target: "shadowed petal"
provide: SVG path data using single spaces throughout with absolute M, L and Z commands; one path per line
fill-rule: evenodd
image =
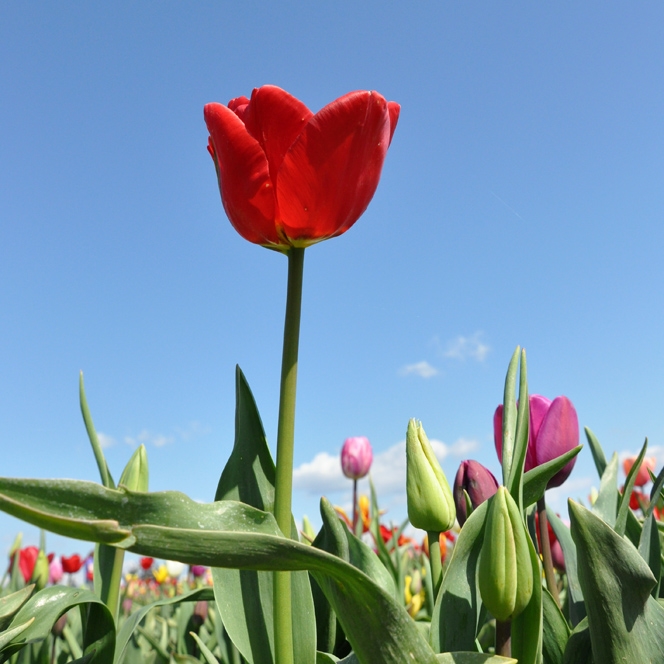
M 280 240 L 276 232 L 274 221 L 276 204 L 273 186 L 269 176 L 268 162 L 261 146 L 247 131 L 244 124 L 234 111 L 218 103 L 205 105 L 204 116 L 211 139 L 211 152 L 217 168 L 219 183 L 223 205 L 231 222 L 240 235 L 249 241 L 260 244 L 279 244 Z
M 365 210 L 376 189 L 392 130 L 390 114 L 386 100 L 378 92 L 352 92 L 331 103 L 313 116 L 286 155 L 277 178 L 277 192 L 279 219 L 287 236 L 296 244 L 299 238 L 314 241 L 341 234 L 351 226 Z
M 278 171 L 288 150 L 297 138 L 313 114 L 303 103 L 279 87 L 267 85 L 254 89 L 248 106 L 242 117 L 248 132 L 258 141 L 267 157 L 272 184 L 276 187 L 276 180 Z

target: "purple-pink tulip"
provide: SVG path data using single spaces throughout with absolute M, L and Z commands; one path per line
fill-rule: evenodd
M 58 584 L 63 577 L 64 573 L 62 563 L 58 557 L 54 557 L 51 561 L 49 565 L 49 583 L 54 584 Z
M 566 396 L 559 396 L 552 401 L 540 395 L 532 395 L 529 400 L 530 416 L 530 426 L 528 446 L 525 462 L 525 472 L 554 459 L 579 445 L 579 428 L 577 414 L 572 402 Z M 502 463 L 502 436 L 503 406 L 499 405 L 494 415 L 494 440 L 499 459 Z M 576 457 L 569 462 L 549 481 L 547 488 L 559 487 L 567 478 L 573 469 Z
M 473 509 L 495 494 L 499 485 L 494 475 L 488 469 L 478 462 L 473 460 L 466 460 L 461 463 L 455 478 L 453 489 L 453 493 L 456 510 L 457 520 L 462 527 L 468 517 L 464 490 L 468 493 Z
M 343 445 L 341 453 L 341 463 L 343 472 L 346 477 L 356 480 L 365 477 L 369 471 L 373 458 L 371 445 L 367 437 L 359 436 L 357 437 L 350 437 L 346 439 Z

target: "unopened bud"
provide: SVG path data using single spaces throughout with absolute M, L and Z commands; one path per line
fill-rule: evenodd
M 479 564 L 479 587 L 483 603 L 496 619 L 504 622 L 512 619 L 522 612 L 530 600 L 533 590 L 533 575 L 526 530 L 517 506 L 512 497 L 505 487 L 501 486 L 489 504 Z
M 443 532 L 449 530 L 455 523 L 455 507 L 451 489 L 421 423 L 411 418 L 408 426 L 406 444 L 407 466 L 407 493 L 408 515 L 412 526 L 431 532 Z
M 142 444 L 135 451 L 129 460 L 118 482 L 131 491 L 144 492 L 148 492 L 148 481 L 149 477 L 147 455 L 145 446 Z
M 493 474 L 479 462 L 472 460 L 466 460 L 461 463 L 454 482 L 453 494 L 456 507 L 456 513 L 458 522 L 462 527 L 468 517 L 464 490 L 468 494 L 473 509 L 495 494 L 499 485 Z

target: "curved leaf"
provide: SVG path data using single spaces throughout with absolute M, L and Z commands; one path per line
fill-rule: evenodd
M 581 451 L 582 446 L 578 446 L 558 457 L 536 467 L 524 473 L 523 478 L 523 508 L 525 509 L 539 500 L 544 496 L 547 485 L 550 479 Z

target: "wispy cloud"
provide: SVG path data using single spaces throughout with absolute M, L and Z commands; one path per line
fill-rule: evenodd
M 293 477 L 294 488 L 313 494 L 340 492 L 350 489 L 350 481 L 343 476 L 338 455 L 321 452 L 316 455 L 312 461 L 304 463 L 294 470 Z M 401 441 L 381 452 L 375 453 L 370 475 L 378 492 L 382 497 L 388 494 L 405 494 L 406 478 L 406 464 L 405 441 Z M 479 446 L 475 440 L 460 438 L 450 445 L 434 439 L 430 441 L 436 455 L 441 462 L 448 456 L 462 457 Z
M 443 357 L 464 361 L 469 358 L 483 363 L 490 351 L 490 347 L 482 341 L 482 332 L 478 331 L 471 336 L 459 336 L 447 343 L 444 349 L 441 348 L 441 353 Z
M 148 445 L 152 445 L 156 447 L 162 447 L 175 441 L 174 437 L 161 434 L 155 434 L 144 428 L 137 436 L 125 436 L 124 441 L 131 446 L 135 447 L 141 444 Z
M 425 361 L 421 361 L 416 363 L 407 365 L 400 369 L 399 374 L 403 376 L 411 375 L 415 375 L 425 379 L 430 378 L 438 374 L 438 370 L 427 362 Z
M 111 447 L 115 445 L 116 441 L 113 437 L 108 435 L 101 432 L 97 432 L 97 437 L 99 442 L 102 449 L 106 449 Z
M 575 500 L 583 499 L 587 505 L 587 498 L 593 485 L 599 486 L 599 478 L 590 476 L 576 477 L 571 476 L 563 485 L 548 490 L 546 494 L 547 505 L 567 516 L 567 507 L 566 503 L 568 498 Z

